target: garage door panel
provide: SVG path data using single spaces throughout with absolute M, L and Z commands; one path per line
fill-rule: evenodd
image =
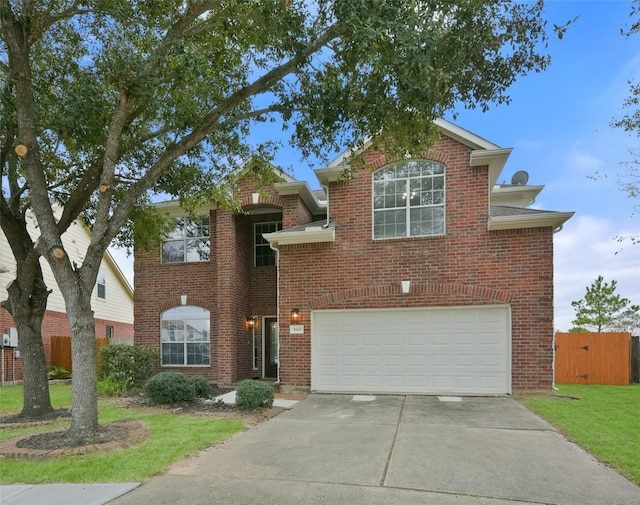
M 312 315 L 312 390 L 320 391 L 437 393 L 498 394 L 510 392 L 510 332 L 509 309 L 506 305 L 489 307 L 458 307 L 435 309 L 402 309 L 314 311 Z
M 387 368 L 396 367 L 402 367 L 406 364 L 405 360 L 405 356 L 401 354 L 395 354 L 391 355 L 385 355 L 385 364 Z
M 482 369 L 491 368 L 500 370 L 503 365 L 503 361 L 501 356 L 497 354 L 480 354 L 477 359 L 478 359 L 478 366 Z
M 382 356 L 380 355 L 364 355 L 363 358 L 363 366 L 366 367 L 374 367 L 378 368 L 382 366 L 383 364 Z
M 331 367 L 332 368 L 337 366 L 338 362 L 338 356 L 334 354 L 322 354 L 320 352 L 317 358 L 320 366 L 324 369 Z
M 427 365 L 428 356 L 425 354 L 411 354 L 407 356 L 407 362 L 408 366 L 413 367 L 426 367 Z
M 434 332 L 430 334 L 430 344 L 434 346 L 450 346 L 451 342 L 452 335 L 448 332 L 444 333 L 445 332 Z

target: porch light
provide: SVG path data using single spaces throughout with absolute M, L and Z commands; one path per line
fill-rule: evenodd
M 291 317 L 293 320 L 297 320 L 299 318 L 300 314 L 300 312 L 298 308 L 293 308 L 291 312 Z
M 255 327 L 255 323 L 256 317 L 254 316 L 247 316 L 246 318 L 246 322 L 247 328 L 249 328 L 250 329 Z

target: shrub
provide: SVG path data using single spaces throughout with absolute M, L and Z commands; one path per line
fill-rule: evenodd
M 123 344 L 111 344 L 101 348 L 100 353 L 100 375 L 102 379 L 109 377 L 113 378 L 116 382 L 126 385 L 127 389 L 134 385 L 141 385 L 152 375 L 158 359 L 158 350 L 144 346 L 134 346 Z
M 194 385 L 195 389 L 195 393 L 197 398 L 208 398 L 211 394 L 211 386 L 209 382 L 206 378 L 197 376 L 195 377 L 191 377 L 191 380 Z
M 196 387 L 192 379 L 180 372 L 162 372 L 152 377 L 146 382 L 145 391 L 149 399 L 155 403 L 160 404 L 169 404 L 179 402 L 186 402 L 191 403 L 195 401 L 196 395 Z
M 72 374 L 67 370 L 63 367 L 53 365 L 49 367 L 48 378 L 51 380 L 66 379 L 70 379 Z
M 239 410 L 251 410 L 272 407 L 274 398 L 274 390 L 270 385 L 256 380 L 245 380 L 238 385 L 236 391 L 236 405 Z
M 128 391 L 129 387 L 129 383 L 124 383 L 117 381 L 114 377 L 108 376 L 98 383 L 98 394 L 106 396 L 122 396 Z

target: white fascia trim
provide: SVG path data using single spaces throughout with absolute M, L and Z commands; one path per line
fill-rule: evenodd
M 330 167 L 319 169 L 314 170 L 317 178 L 322 186 L 327 186 L 331 182 L 335 182 L 341 180 L 343 174 L 348 165 L 336 167 Z
M 489 188 L 492 189 L 494 187 L 505 164 L 512 151 L 512 148 L 497 148 L 499 149 L 485 150 L 475 150 L 470 153 L 470 166 L 477 166 L 488 165 L 489 169 Z
M 482 138 L 477 135 L 446 120 L 442 119 L 437 119 L 433 122 L 438 128 L 448 136 L 476 150 L 500 150 L 499 146 Z
M 275 232 L 263 234 L 263 237 L 274 247 L 279 247 L 283 245 L 304 244 L 326 242 L 335 242 L 335 227 L 325 228 L 321 226 L 311 226 L 306 229 L 288 232 L 284 231 Z
M 490 216 L 488 219 L 488 229 L 489 231 L 543 227 L 551 226 L 556 231 L 562 229 L 563 224 L 575 214 L 574 212 L 555 212 L 549 213 L 531 215 L 509 216 Z
M 170 216 L 175 217 L 185 216 L 187 214 L 180 204 L 180 200 L 171 200 L 167 201 L 152 203 L 152 205 L 158 208 L 161 208 L 166 210 Z M 208 215 L 210 210 L 215 210 L 219 208 L 217 203 L 213 202 L 206 205 L 197 207 L 194 211 L 194 214 L 199 215 L 203 214 Z
M 543 185 L 529 186 L 524 185 L 520 186 L 509 186 L 507 187 L 495 186 L 491 192 L 490 197 L 490 205 L 499 205 L 520 207 L 524 208 L 534 203 L 536 198 L 545 186 Z
M 315 194 L 311 190 L 307 182 L 301 181 L 294 181 L 290 182 L 275 183 L 274 187 L 280 196 L 295 195 L 299 195 L 302 200 L 309 210 L 313 211 L 323 211 L 326 207 L 326 201 L 322 202 L 316 198 Z

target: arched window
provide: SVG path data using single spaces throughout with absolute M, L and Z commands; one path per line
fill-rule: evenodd
M 183 366 L 200 365 L 210 365 L 210 311 L 196 306 L 187 305 L 170 308 L 161 313 L 161 365 Z
M 417 159 L 393 163 L 374 172 L 373 177 L 373 239 L 384 239 L 404 237 L 437 236 L 445 234 L 445 166 L 433 161 Z

